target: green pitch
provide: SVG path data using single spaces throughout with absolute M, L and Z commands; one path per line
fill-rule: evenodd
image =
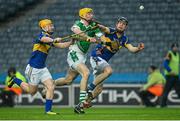
M 86 110 L 86 114 L 82 115 L 80 115 L 74 114 L 73 109 L 74 108 L 54 108 L 54 110 L 52 111 L 58 112 L 61 114 L 59 115 L 45 115 L 44 112 L 43 108 L 39 107 L 41 108 L 0 108 L 0 120 L 10 119 L 11 120 L 19 119 L 23 120 L 27 120 L 31 119 L 36 120 L 127 120 L 153 120 L 173 120 L 180 119 L 180 108 L 96 108 L 94 107 Z

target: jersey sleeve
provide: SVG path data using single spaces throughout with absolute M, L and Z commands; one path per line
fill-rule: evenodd
M 80 29 L 80 21 L 76 21 L 71 28 L 71 30 L 72 32 L 74 28 L 76 28 Z
M 121 39 L 122 41 L 122 46 L 126 47 L 127 44 L 130 44 L 130 41 L 127 36 L 123 35 Z
M 116 33 L 114 32 L 116 31 L 115 28 L 113 28 L 109 27 L 110 34 Z
M 44 33 L 41 33 L 41 35 L 40 33 L 38 37 L 35 41 L 35 43 L 42 43 L 41 40 L 42 37 L 47 37 L 49 36 Z

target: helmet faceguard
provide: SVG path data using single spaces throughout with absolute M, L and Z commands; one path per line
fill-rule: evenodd
M 90 8 L 83 8 L 79 10 L 79 17 L 89 22 L 90 21 L 86 19 L 86 15 L 89 13 L 93 13 L 93 10 Z
M 117 23 L 121 21 L 125 22 L 126 24 L 127 25 L 128 25 L 128 21 L 127 18 L 123 17 L 119 17 L 121 18 L 118 18 Z
M 51 20 L 49 19 L 42 19 L 44 20 L 40 20 L 39 23 L 39 27 L 44 31 L 50 34 L 53 34 L 53 31 L 49 32 L 48 31 L 48 25 L 52 25 L 53 24 Z M 53 27 L 52 27 L 53 29 L 55 28 Z

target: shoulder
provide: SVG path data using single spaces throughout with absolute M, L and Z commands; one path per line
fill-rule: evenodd
M 116 31 L 116 29 L 115 28 L 107 27 L 109 30 L 109 32 L 108 33 L 104 33 L 105 37 L 111 37 L 109 38 L 113 37 Z
M 78 26 L 84 25 L 83 24 L 80 20 L 76 20 L 74 24 Z
M 125 35 L 123 34 L 121 38 L 122 43 L 129 44 L 130 44 L 130 42 L 129 38 Z
M 43 32 L 41 32 L 38 37 L 40 38 L 45 37 L 50 37 L 47 33 Z
M 46 32 L 41 32 L 34 41 L 34 43 L 38 43 L 41 42 L 41 38 L 44 37 L 49 37 L 48 34 L 44 33 Z
M 108 27 L 109 31 L 110 29 L 110 34 L 114 34 L 116 31 L 116 29 L 111 27 Z
M 84 28 L 83 25 L 83 23 L 79 20 L 75 21 L 75 22 L 71 29 L 73 32 L 74 27 L 75 28 L 81 29 Z

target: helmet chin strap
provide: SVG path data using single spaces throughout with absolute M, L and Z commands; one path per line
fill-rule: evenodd
M 124 31 L 118 30 L 116 27 L 116 32 L 121 33 L 125 32 Z
M 41 29 L 43 30 L 43 31 L 51 35 L 55 32 L 48 32 L 48 28 L 46 27 Z
M 86 18 L 82 17 L 80 17 L 89 23 L 93 21 L 91 20 L 87 20 Z
M 49 28 L 45 27 L 41 29 L 45 32 L 49 31 L 48 30 L 48 29 Z

